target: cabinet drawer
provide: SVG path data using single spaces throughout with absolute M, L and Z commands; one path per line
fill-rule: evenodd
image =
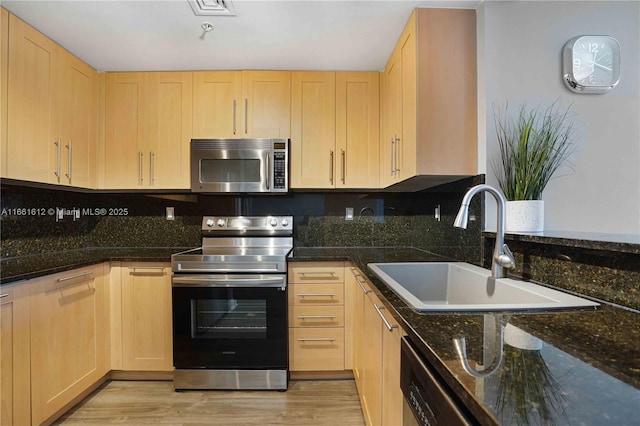
M 289 265 L 289 274 L 288 279 L 290 283 L 340 283 L 344 282 L 344 262 L 294 262 Z
M 290 340 L 289 344 L 290 356 L 290 367 L 291 371 L 329 371 L 344 370 L 344 328 L 292 328 L 290 331 Z
M 293 305 L 289 311 L 289 327 L 344 327 L 344 310 L 343 306 L 307 306 Z
M 289 306 L 300 305 L 343 305 L 344 301 L 344 286 L 341 284 L 293 284 L 289 286 Z

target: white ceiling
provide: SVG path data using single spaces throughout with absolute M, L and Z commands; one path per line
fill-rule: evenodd
M 475 8 L 481 0 L 462 1 L 454 0 L 429 1 L 381 0 L 306 1 L 234 0 L 237 17 L 195 16 L 187 0 L 48 0 L 2 0 L 2 6 L 33 26 L 99 71 L 202 70 L 245 69 L 330 70 L 382 70 L 413 8 L 418 7 L 456 7 Z M 206 21 L 212 23 L 216 28 L 202 38 L 201 24 Z

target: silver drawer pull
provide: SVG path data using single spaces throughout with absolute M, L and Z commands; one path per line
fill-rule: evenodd
M 9 294 L 7 293 L 3 294 L 0 294 L 0 298 L 4 298 L 9 296 Z
M 57 279 L 56 281 L 59 282 L 63 282 L 91 275 L 94 272 L 90 271 L 88 271 L 82 273 L 67 277 Z
M 374 307 L 378 313 L 386 327 L 387 327 L 389 331 L 394 331 L 392 330 L 399 327 L 396 325 L 391 325 L 382 313 L 381 310 L 386 308 L 382 307 L 384 306 L 379 306 L 375 304 L 374 303 Z
M 337 295 L 335 294 L 299 294 L 296 296 L 301 297 L 334 297 Z
M 129 267 L 130 270 L 135 270 L 139 269 L 146 270 L 164 270 L 164 267 L 160 266 L 132 266 L 134 267 Z
M 327 315 L 300 315 L 296 317 L 299 319 L 335 319 L 336 317 L 337 316 Z
M 360 276 L 360 273 L 359 272 L 355 272 L 358 270 L 354 267 L 351 267 L 349 268 L 354 277 L 356 277 Z
M 371 290 L 368 290 L 364 285 L 365 281 L 358 280 L 356 276 L 356 280 L 358 284 L 362 290 L 364 294 L 367 294 L 371 292 Z
M 335 275 L 335 272 L 333 271 L 309 271 L 305 272 L 298 272 L 299 275 L 331 275 L 331 276 Z
M 332 342 L 336 340 L 335 338 L 298 338 L 297 341 L 304 342 Z

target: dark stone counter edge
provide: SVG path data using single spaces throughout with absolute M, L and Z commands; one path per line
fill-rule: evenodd
M 505 240 L 536 243 L 562 246 L 567 247 L 635 254 L 640 254 L 640 236 L 636 236 L 608 234 L 584 233 L 575 233 L 552 231 L 545 231 L 544 233 L 538 234 L 516 234 L 506 233 Z M 485 231 L 481 234 L 486 237 L 495 238 L 496 233 L 491 231 Z M 621 241 L 614 241 L 618 236 Z
M 5 265 L 11 261 L 27 262 L 32 261 L 37 264 L 39 257 L 49 255 L 53 257 L 55 253 L 1 259 L 2 267 L 0 285 L 7 285 L 18 282 L 67 271 L 91 265 L 114 261 L 139 262 L 170 262 L 172 254 L 194 247 L 180 248 L 128 248 L 88 248 L 65 251 L 64 256 L 70 258 L 57 262 L 54 266 L 30 267 L 25 272 L 19 271 L 11 271 L 7 273 Z M 78 259 L 70 259 L 77 253 Z

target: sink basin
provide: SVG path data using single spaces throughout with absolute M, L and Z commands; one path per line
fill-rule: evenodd
M 489 270 L 463 262 L 413 262 L 409 263 L 368 263 L 369 269 L 410 306 L 419 311 L 493 311 L 558 309 L 599 306 L 598 303 L 546 287 L 528 282 L 507 278 L 493 279 Z

